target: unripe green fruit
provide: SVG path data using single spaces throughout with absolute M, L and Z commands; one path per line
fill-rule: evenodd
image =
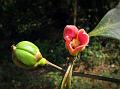
M 35 67 L 39 65 L 45 65 L 46 63 L 46 59 L 42 57 L 42 56 L 37 46 L 32 43 L 28 41 L 21 41 L 23 42 L 19 42 L 16 46 L 12 46 L 13 52 L 13 60 L 15 64 L 21 67 Z

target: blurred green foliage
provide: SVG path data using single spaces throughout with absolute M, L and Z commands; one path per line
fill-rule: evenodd
M 73 24 L 73 11 L 72 0 L 67 1 L 63 0 L 55 1 L 57 0 L 0 0 L 0 51 L 0 89 L 58 89 L 60 82 L 61 84 L 62 76 L 60 72 L 50 67 L 42 67 L 38 69 L 34 70 L 27 70 L 16 67 L 12 62 L 10 46 L 19 42 L 23 40 L 28 40 L 36 44 L 40 49 L 42 55 L 50 61 L 64 68 L 66 68 L 67 59 L 66 58 L 70 56 L 68 52 L 65 48 L 63 37 L 63 31 L 64 27 L 68 24 Z M 86 48 L 80 55 L 80 61 L 77 62 L 74 68 L 75 71 L 79 71 L 83 73 L 88 73 L 110 77 L 116 78 L 120 78 L 120 41 L 115 40 L 107 38 L 99 37 L 92 37 L 89 44 Z M 89 3 L 89 0 L 78 0 L 78 6 L 77 23 L 76 25 L 80 28 L 84 28 L 87 32 L 91 31 L 105 14 L 108 10 L 112 8 L 117 4 L 119 0 L 113 1 L 115 0 L 91 0 Z M 72 89 L 119 89 L 120 85 L 113 83 L 97 80 L 74 76 L 72 83 Z

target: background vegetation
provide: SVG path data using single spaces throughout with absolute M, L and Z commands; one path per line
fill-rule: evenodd
M 10 45 L 20 42 L 18 41 L 26 40 L 30 41 L 36 44 L 40 49 L 42 54 L 50 61 L 66 69 L 67 64 L 67 60 L 66 58 L 70 56 L 66 49 L 65 49 L 63 37 L 63 31 L 64 27 L 68 24 L 73 24 L 73 16 L 74 18 L 73 9 L 74 5 L 73 4 L 73 0 L 58 0 L 60 1 L 52 0 L 0 0 L 0 57 L 0 89 L 58 89 L 60 83 L 62 78 L 61 72 L 58 71 L 50 67 L 42 67 L 38 69 L 34 70 L 27 70 L 16 67 L 12 62 Z M 107 38 L 99 37 L 91 37 L 89 45 L 81 54 L 81 60 L 75 66 L 74 70 L 79 71 L 83 73 L 87 73 L 99 75 L 116 78 L 120 79 L 120 41 Z M 77 21 L 76 25 L 80 28 L 84 28 L 89 33 L 98 23 L 108 10 L 115 7 L 119 0 L 90 0 L 92 1 L 86 0 L 78 0 L 77 7 Z M 118 84 L 97 80 L 80 77 L 75 77 L 74 75 L 72 85 L 72 89 L 120 89 L 120 85 Z

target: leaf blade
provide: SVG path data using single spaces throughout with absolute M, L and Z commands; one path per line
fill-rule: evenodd
M 116 6 L 117 7 L 113 9 L 107 12 L 107 13 L 102 19 L 99 23 L 94 29 L 94 30 L 89 33 L 89 36 L 101 36 L 106 37 L 115 38 L 119 40 L 120 40 L 120 3 Z

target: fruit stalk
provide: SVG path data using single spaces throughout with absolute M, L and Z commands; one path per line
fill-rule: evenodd
M 47 60 L 46 59 L 46 64 L 51 66 L 59 70 L 63 70 L 64 69 L 52 63 Z

